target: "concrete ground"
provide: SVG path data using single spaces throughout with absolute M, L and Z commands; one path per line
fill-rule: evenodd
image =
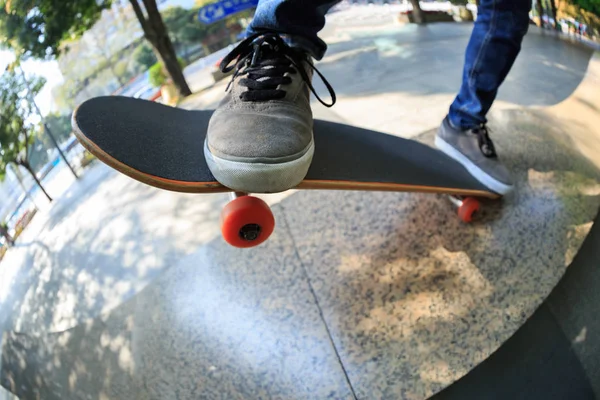
M 145 307 L 133 296 L 152 281 L 183 260 L 188 269 L 201 264 L 204 256 L 225 263 L 237 260 L 240 254 L 216 257 L 224 248 L 217 244 L 219 210 L 228 199 L 222 195 L 195 196 L 158 191 L 131 180 L 98 163 L 49 207 L 44 208 L 0 265 L 0 330 L 37 334 L 62 331 L 77 326 L 85 331 L 98 323 L 89 320 L 112 309 L 132 298 L 125 308 Z M 333 111 L 317 109 L 315 115 L 403 136 L 411 136 L 435 127 L 443 117 L 454 94 L 458 88 L 463 54 L 470 30 L 470 25 L 440 24 L 425 27 L 397 26 L 387 22 L 376 26 L 363 24 L 359 29 L 348 24 L 342 11 L 333 15 L 324 35 L 330 45 L 329 55 L 317 65 L 338 92 L 338 103 Z M 588 50 L 532 32 L 525 40 L 523 52 L 501 91 L 494 109 L 503 110 L 523 106 L 545 106 L 557 103 L 568 97 L 582 80 L 591 54 Z M 190 108 L 211 108 L 223 93 L 224 81 L 188 100 L 184 106 Z M 131 360 L 117 334 L 105 343 L 117 349 L 115 363 L 127 366 Z M 234 314 L 239 313 L 233 301 L 225 305 Z M 216 329 L 226 320 L 216 319 L 211 328 Z M 215 271 L 214 279 L 235 279 L 235 276 L 222 277 Z M 250 369 L 256 360 L 248 359 L 244 367 Z M 250 338 L 248 344 L 260 346 L 257 338 Z M 190 307 L 192 303 L 184 302 L 173 306 Z M 120 309 L 121 315 L 134 315 Z M 333 363 L 331 368 L 343 376 Z M 106 318 L 119 319 L 114 314 Z M 185 257 L 195 253 L 197 258 Z M 336 18 L 343 22 L 336 26 Z M 85 392 L 85 385 L 77 387 Z
M 159 273 L 218 234 L 217 220 L 220 207 L 228 200 L 222 195 L 197 196 L 158 191 L 131 180 L 98 163 L 49 207 L 42 204 L 43 209 L 20 239 L 18 245 L 8 253 L 0 269 L 0 328 L 31 332 L 61 331 L 114 307 L 141 289 Z M 336 90 L 338 102 L 332 110 L 315 104 L 315 116 L 409 137 L 435 127 L 443 117 L 459 83 L 462 56 L 471 26 L 460 24 L 436 24 L 426 27 L 384 25 L 368 30 L 354 30 L 346 25 L 338 28 L 334 18 L 343 18 L 343 12 L 334 14 L 325 36 L 330 44 L 329 54 L 318 66 Z M 591 51 L 533 33 L 526 37 L 523 51 L 500 93 L 495 109 L 519 106 L 541 106 L 557 103 L 571 94 L 584 75 Z M 219 83 L 182 104 L 185 108 L 212 108 L 222 95 L 226 82 Z M 93 282 L 93 289 L 82 291 L 79 287 L 86 282 Z M 50 187 L 51 194 L 61 194 L 66 188 Z M 71 180 L 67 173 L 63 181 Z
M 433 24 L 425 26 L 382 24 L 375 27 L 357 29 L 351 25 L 336 25 L 335 20 L 344 16 L 341 12 L 332 15 L 323 35 L 329 46 L 326 57 L 315 64 L 335 89 L 339 101 L 331 111 L 349 124 L 408 137 L 435 127 L 444 116 L 460 85 L 464 52 L 471 30 L 470 24 Z M 518 106 L 545 106 L 557 103 L 571 94 L 582 79 L 589 59 L 590 50 L 584 47 L 574 46 L 564 41 L 549 38 L 547 34 L 532 26 L 523 43 L 523 49 L 513 69 L 500 90 L 494 109 L 506 109 Z M 181 106 L 192 109 L 214 108 L 223 95 L 227 79 L 186 100 Z M 327 90 L 316 76 L 313 82 L 320 95 L 327 96 Z M 318 114 L 324 107 L 315 101 L 313 111 Z

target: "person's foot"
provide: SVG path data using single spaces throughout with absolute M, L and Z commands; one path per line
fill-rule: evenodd
M 437 148 L 449 156 L 461 163 L 469 172 L 473 176 L 492 191 L 499 194 L 504 195 L 510 192 L 513 188 L 513 184 L 509 173 L 499 160 L 493 143 L 489 136 L 488 131 L 485 124 L 478 128 L 463 131 L 452 126 L 447 116 L 442 123 L 435 138 L 435 144 Z
M 228 87 L 228 92 L 212 116 L 208 128 L 204 151 L 208 166 L 215 177 L 221 184 L 237 191 L 260 193 L 280 192 L 292 188 L 301 182 L 307 173 L 314 153 L 313 132 L 313 119 L 309 101 L 310 91 L 314 92 L 311 81 L 313 67 L 306 54 L 290 47 L 276 33 L 265 33 L 243 40 L 221 63 L 222 72 L 227 72 L 235 67 L 235 72 Z M 324 81 L 332 96 L 332 106 L 336 99 L 330 84 Z M 235 60 L 237 65 L 228 67 Z

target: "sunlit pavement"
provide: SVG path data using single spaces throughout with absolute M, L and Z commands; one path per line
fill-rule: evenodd
M 200 197 L 155 190 L 119 174 L 98 162 L 49 207 L 44 207 L 2 262 L 0 285 L 0 319 L 5 327 L 28 332 L 64 330 L 85 319 L 112 308 L 140 289 L 163 269 L 195 249 L 217 233 L 219 209 L 225 198 L 221 196 Z
M 192 196 L 156 190 L 131 180 L 98 163 L 86 172 L 78 182 L 62 195 L 72 178 L 66 169 L 61 170 L 62 178 L 54 180 L 47 190 L 58 197 L 50 208 L 38 197 L 42 210 L 1 264 L 0 327 L 27 331 L 53 331 L 65 329 L 80 321 L 112 308 L 147 284 L 158 273 L 218 234 L 217 224 L 220 207 L 227 200 L 225 195 Z M 335 26 L 335 18 L 344 20 L 342 11 L 333 15 L 325 33 L 329 46 L 328 56 L 317 65 L 338 93 L 338 102 L 332 110 L 315 104 L 315 116 L 335 120 L 405 136 L 410 136 L 436 126 L 443 117 L 458 86 L 464 49 L 470 32 L 470 25 L 438 24 L 426 27 L 398 26 L 386 16 L 387 23 L 371 29 L 353 31 L 346 26 Z M 526 38 L 523 52 L 501 91 L 496 107 L 523 105 L 545 105 L 558 102 L 570 94 L 582 78 L 590 54 L 587 50 L 569 47 L 561 41 L 546 42 L 540 34 L 534 32 Z M 185 108 L 212 108 L 220 100 L 226 84 L 225 80 L 182 103 Z M 566 51 L 570 55 L 557 64 L 555 54 Z M 322 85 L 317 81 L 316 86 L 323 93 Z
M 326 26 L 323 37 L 329 45 L 326 57 L 315 64 L 335 89 L 339 102 L 329 111 L 315 101 L 312 108 L 317 116 L 324 112 L 350 124 L 407 137 L 436 127 L 445 115 L 452 100 L 459 89 L 465 48 L 470 35 L 471 24 L 433 24 L 422 27 L 411 25 L 396 25 L 388 15 L 380 25 L 360 29 L 335 24 L 336 19 L 342 19 L 344 12 L 338 12 L 329 18 L 334 22 Z M 531 27 L 523 45 L 523 50 L 502 87 L 494 106 L 495 110 L 526 106 L 544 106 L 554 104 L 566 98 L 577 87 L 583 76 L 591 50 L 573 46 L 560 40 L 552 39 L 535 27 Z M 210 109 L 216 107 L 223 95 L 227 83 L 225 79 L 182 102 L 184 108 Z M 326 96 L 327 92 L 317 76 L 312 80 L 320 95 Z
M 80 179 L 67 188 L 70 177 L 66 174 L 49 191 L 62 192 L 51 206 L 44 205 L 30 226 L 0 264 L 0 329 L 34 333 L 61 331 L 113 308 L 134 295 L 165 270 L 219 237 L 218 223 L 220 208 L 228 199 L 223 195 L 185 195 L 153 189 L 119 174 L 97 162 Z M 336 18 L 345 23 L 349 20 L 341 11 L 331 16 L 332 23 L 323 34 L 330 45 L 328 56 L 316 65 L 333 85 L 338 95 L 338 103 L 333 110 L 314 109 L 317 117 L 337 120 L 403 136 L 411 136 L 437 126 L 459 86 L 464 49 L 470 33 L 470 25 L 438 24 L 425 27 L 398 26 L 380 13 L 375 17 L 389 22 L 376 27 L 364 27 L 354 30 L 335 25 Z M 501 91 L 496 108 L 551 105 L 565 99 L 582 80 L 589 57 L 589 51 L 532 32 L 525 40 L 523 52 Z M 226 82 L 220 82 L 188 100 L 182 106 L 189 108 L 212 108 L 222 95 Z M 191 82 L 192 87 L 204 86 L 205 79 L 201 83 Z M 320 93 L 324 88 L 317 83 Z

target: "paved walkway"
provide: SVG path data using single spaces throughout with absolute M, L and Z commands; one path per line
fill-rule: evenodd
M 141 289 L 160 272 L 217 235 L 218 212 L 226 197 L 218 195 L 200 197 L 154 190 L 118 174 L 98 162 L 63 196 L 57 199 L 51 209 L 43 210 L 19 241 L 19 246 L 9 252 L 0 269 L 0 328 L 37 332 L 62 330 L 112 308 Z M 462 54 L 470 29 L 467 25 L 441 24 L 426 27 L 415 39 L 412 25 L 356 32 L 333 25 L 327 36 L 332 37 L 329 55 L 318 65 L 339 93 L 338 104 L 331 110 L 315 104 L 315 116 L 408 136 L 435 127 L 444 114 L 458 84 Z M 590 52 L 533 34 L 527 37 L 523 53 L 500 94 L 501 102 L 515 101 L 510 105 L 544 105 L 556 103 L 568 96 L 582 79 Z M 221 98 L 225 82 L 186 102 L 185 107 L 210 108 Z M 497 108 L 507 107 L 499 102 Z
M 330 110 L 347 123 L 388 133 L 409 137 L 437 126 L 446 113 L 460 86 L 464 51 L 470 35 L 471 24 L 433 24 L 422 27 L 411 25 L 401 26 L 390 23 L 391 18 L 383 18 L 380 25 L 359 29 L 352 25 L 339 25 L 334 22 L 345 15 L 341 11 L 330 17 L 331 22 L 321 36 L 330 44 L 326 57 L 316 65 L 335 89 L 339 102 Z M 588 48 L 571 44 L 549 36 L 533 26 L 523 42 L 523 50 L 501 89 L 494 110 L 513 108 L 517 106 L 545 106 L 555 104 L 568 97 L 582 80 L 591 52 Z M 227 79 L 186 100 L 181 107 L 193 109 L 213 109 L 223 96 Z M 317 77 L 314 81 L 315 87 L 324 96 L 328 93 Z M 325 108 L 315 101 L 312 108 L 317 115 Z

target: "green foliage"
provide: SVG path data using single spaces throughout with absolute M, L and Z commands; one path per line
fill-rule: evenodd
M 76 107 L 75 100 L 75 95 L 77 92 L 77 87 L 76 83 L 71 79 L 65 79 L 64 83 L 55 87 L 52 92 L 54 100 L 58 109 L 65 111 L 68 110 L 72 110 Z
M 28 165 L 28 154 L 32 136 L 36 129 L 36 125 L 32 122 L 30 117 L 34 115 L 33 105 L 30 103 L 27 92 L 27 85 L 31 88 L 32 96 L 37 95 L 45 83 L 43 78 L 24 79 L 20 72 L 11 67 L 0 78 L 0 170 L 3 176 L 9 163 L 14 163 L 22 165 Z
M 47 59 L 55 57 L 60 53 L 60 46 L 62 41 L 79 37 L 87 30 L 93 26 L 100 16 L 102 11 L 110 6 L 112 0 L 79 0 L 75 1 L 61 0 L 0 0 L 0 42 L 3 46 L 13 48 L 20 56 Z
M 149 81 L 152 86 L 156 87 L 160 87 L 166 83 L 166 76 L 160 63 L 155 63 L 149 70 Z
M 600 16 L 600 0 L 571 0 L 571 3 L 597 16 Z
M 157 61 L 156 57 L 152 49 L 145 44 L 137 47 L 134 53 L 135 60 L 138 64 L 144 66 L 147 70 L 154 65 Z
M 252 16 L 254 12 L 253 10 L 245 10 L 209 25 L 204 24 L 199 22 L 197 18 L 199 7 L 214 2 L 213 0 L 207 1 L 196 1 L 197 8 L 187 10 L 180 7 L 171 7 L 162 12 L 163 20 L 166 26 L 170 36 L 176 45 L 185 45 L 198 44 L 209 35 L 216 33 L 225 29 L 228 29 L 237 24 L 240 18 L 248 18 Z
M 191 44 L 200 42 L 210 31 L 211 29 L 197 20 L 197 9 L 187 10 L 180 7 L 171 7 L 162 12 L 163 20 L 171 38 L 175 44 Z
M 129 70 L 128 60 L 124 59 L 126 60 L 121 60 L 116 62 L 112 68 L 113 73 L 121 80 L 123 79 L 127 80 L 131 78 L 131 74 Z
M 468 0 L 450 0 L 450 2 L 452 5 L 459 6 L 466 6 L 468 4 Z
M 160 87 L 167 83 L 167 77 L 165 73 L 161 63 L 157 62 L 149 70 L 149 81 L 152 86 L 156 87 Z M 178 63 L 182 69 L 185 65 L 185 61 L 182 58 L 178 58 Z

